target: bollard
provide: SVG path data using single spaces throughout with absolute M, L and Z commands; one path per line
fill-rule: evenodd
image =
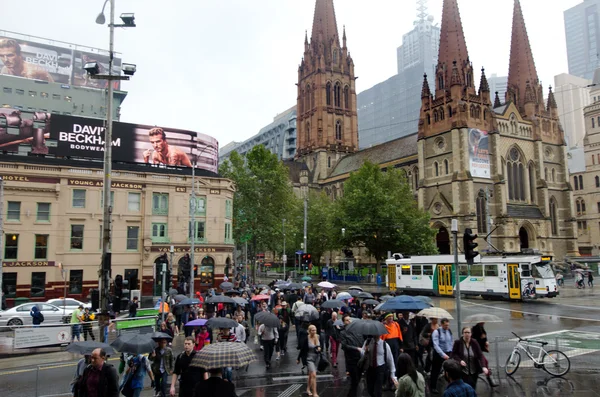
M 498 382 L 500 382 L 500 367 L 499 348 L 499 337 L 495 337 L 495 352 L 496 370 L 497 372 Z
M 35 397 L 38 397 L 39 395 L 39 388 L 38 390 L 39 384 L 39 374 L 40 368 L 38 365 L 36 368 L 35 391 Z

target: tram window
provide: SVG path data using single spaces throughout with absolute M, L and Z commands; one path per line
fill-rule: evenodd
M 524 277 L 531 277 L 530 265 L 528 264 L 522 264 L 521 267 L 521 276 Z
M 403 265 L 402 267 L 401 274 L 404 275 L 410 275 L 411 266 L 409 265 Z
M 422 273 L 422 266 L 420 265 L 413 265 L 412 268 L 412 275 L 421 275 Z
M 459 275 L 462 276 L 468 276 L 468 266 L 466 265 L 459 265 Z
M 432 276 L 433 274 L 433 265 L 423 265 L 423 275 L 427 275 Z
M 485 268 L 485 276 L 498 276 L 498 265 L 486 265 Z
M 482 277 L 483 275 L 483 270 L 482 265 L 471 265 L 470 271 L 470 275 L 473 276 L 478 277 Z

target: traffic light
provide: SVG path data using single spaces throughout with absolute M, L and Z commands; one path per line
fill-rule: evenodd
M 198 265 L 194 265 L 193 269 L 194 275 L 194 277 L 195 279 L 198 275 Z
M 468 264 L 471 265 L 473 264 L 473 260 L 479 253 L 473 250 L 479 245 L 475 241 L 478 236 L 472 232 L 472 229 L 468 228 L 465 231 L 463 238 L 463 243 L 465 255 Z
M 118 274 L 120 275 L 116 275 L 114 282 L 114 294 L 117 298 L 121 298 L 123 294 L 123 279 L 122 275 Z
M 304 270 L 308 270 L 310 266 L 312 263 L 312 259 L 311 254 L 307 253 L 303 254 L 302 253 L 301 262 L 302 266 Z

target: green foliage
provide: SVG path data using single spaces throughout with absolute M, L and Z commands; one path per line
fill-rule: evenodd
M 422 254 L 433 254 L 437 252 L 435 241 L 436 231 L 431 228 L 429 224 L 430 218 L 428 213 L 419 209 L 404 175 L 399 170 L 391 169 L 384 173 L 377 165 L 367 162 L 357 171 L 351 174 L 350 178 L 344 183 L 344 196 L 335 203 L 339 206 L 339 215 L 335 220 L 335 229 L 345 228 L 345 236 L 342 242 L 348 246 L 365 246 L 368 251 L 379 262 L 386 257 L 387 251 L 398 252 L 411 255 Z
M 335 228 L 335 220 L 337 216 L 337 205 L 323 192 L 311 192 L 309 196 L 308 205 L 308 220 L 309 232 L 307 238 L 308 251 L 312 254 L 315 264 L 320 264 L 320 259 L 327 251 L 341 248 L 340 241 L 340 229 Z

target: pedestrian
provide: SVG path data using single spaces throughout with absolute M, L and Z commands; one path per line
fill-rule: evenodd
M 237 342 L 236 334 L 232 333 L 230 328 L 221 328 L 218 335 L 217 339 L 217 343 L 230 342 Z M 224 367 L 223 370 L 223 378 L 228 381 L 232 383 L 232 367 Z
M 243 343 L 245 343 L 247 339 L 246 330 L 245 326 L 243 324 L 244 320 L 244 316 L 245 315 L 241 314 L 240 315 L 234 316 L 238 324 L 233 330 L 236 338 L 236 341 Z
M 167 346 L 167 339 L 160 339 L 157 346 L 148 357 L 152 363 L 152 371 L 154 376 L 155 394 L 156 397 L 167 397 L 167 394 L 169 378 L 172 374 L 174 369 L 174 360 L 173 353 L 170 347 Z
M 471 338 L 477 342 L 482 352 L 489 352 L 489 344 L 486 331 L 484 327 L 484 322 L 480 322 L 475 325 L 471 328 Z M 487 378 L 488 382 L 491 387 L 497 387 L 498 383 L 493 379 L 491 371 L 488 372 Z M 483 357 L 484 367 L 489 368 L 488 361 L 484 354 L 482 354 Z
M 425 323 L 422 327 L 420 333 L 417 326 L 417 332 L 419 332 L 419 348 L 420 352 L 417 357 L 418 357 L 421 365 L 425 372 L 425 373 L 429 373 L 431 371 L 432 363 L 432 359 L 433 345 L 431 341 L 431 336 L 433 332 L 439 328 L 438 318 L 430 318 L 430 321 Z M 426 355 L 425 362 L 423 362 L 423 352 Z M 420 319 L 424 319 L 424 317 L 420 317 Z
M 237 397 L 234 384 L 223 379 L 222 378 L 222 368 L 213 368 L 208 370 L 210 377 L 197 383 L 194 392 L 194 397 L 207 397 L 211 396 L 226 397 Z
M 32 318 L 33 327 L 37 328 L 44 321 L 44 317 L 42 312 L 39 309 L 37 305 L 33 305 L 30 311 L 30 315 Z
M 278 331 L 276 327 L 272 328 L 265 325 L 266 324 L 261 324 L 258 330 L 258 334 L 261 340 L 261 346 L 263 347 L 265 366 L 266 364 L 266 369 L 270 369 L 271 365 L 271 359 L 273 354 L 274 348 L 279 338 Z
M 315 325 L 310 325 L 308 328 L 308 336 L 303 342 L 302 350 L 306 351 L 307 371 L 308 371 L 307 388 L 306 394 L 314 397 L 318 397 L 317 393 L 316 378 L 317 368 L 321 351 L 321 347 L 320 338 L 317 332 L 317 329 Z
M 135 318 L 137 314 L 137 310 L 139 307 L 138 301 L 138 297 L 136 296 L 134 296 L 132 301 L 129 304 L 128 310 L 129 314 L 128 317 L 131 318 Z
M 139 355 L 134 355 L 128 358 L 127 363 L 127 368 L 120 387 L 120 389 L 124 395 L 124 388 L 129 388 L 134 392 L 130 395 L 133 397 L 140 397 L 142 390 L 144 387 L 144 380 L 147 373 L 153 383 L 154 379 L 148 360 L 144 355 L 138 354 Z
M 360 350 L 364 360 L 366 361 L 366 375 L 367 391 L 371 397 L 381 397 L 384 386 L 387 380 L 386 373 L 389 373 L 389 377 L 393 384 L 397 385 L 396 369 L 391 350 L 388 344 L 383 340 L 376 336 L 369 336 Z
M 279 319 L 278 333 L 279 337 L 278 342 L 276 346 L 276 360 L 280 360 L 280 356 L 284 356 L 287 351 L 287 346 L 289 327 L 288 323 L 284 319 L 280 314 Z
M 398 320 L 403 338 L 402 347 L 403 351 L 409 355 L 413 361 L 415 368 L 418 364 L 417 356 L 418 348 L 418 336 L 415 329 L 416 325 L 415 320 L 416 316 L 413 314 L 406 311 L 402 313 L 402 317 Z
M 398 358 L 397 373 L 399 378 L 398 383 L 398 387 L 395 394 L 396 397 L 425 397 L 425 381 L 423 375 L 416 371 L 415 365 L 410 355 L 406 353 L 401 353 Z
M 303 321 L 297 330 L 298 334 L 297 343 L 297 350 L 299 351 L 297 359 L 297 364 L 301 364 L 299 363 L 302 362 L 302 371 L 307 367 L 308 347 L 308 332 L 309 322 Z
M 340 331 L 341 333 L 340 327 L 335 324 L 338 320 L 338 316 L 337 312 L 331 313 L 331 317 L 328 321 L 326 327 L 326 333 L 330 343 L 331 361 L 333 367 L 337 369 L 337 360 L 341 338 Z
M 95 341 L 95 337 L 93 333 L 92 327 L 92 323 L 95 319 L 95 315 L 94 313 L 90 313 L 90 310 L 87 306 L 84 310 L 82 317 L 83 323 L 82 322 L 83 336 L 85 341 L 87 341 L 88 334 L 90 336 L 93 341 Z
M 463 377 L 463 381 L 467 383 L 476 389 L 479 373 L 483 372 L 487 377 L 490 372 L 483 359 L 483 355 L 478 343 L 472 339 L 471 329 L 465 326 L 462 330 L 462 337 L 458 339 L 454 342 L 452 351 L 451 358 L 459 362 L 462 368 Z
M 394 313 L 387 313 L 384 318 L 384 325 L 389 333 L 380 336 L 389 346 L 391 350 L 394 363 L 396 363 L 399 356 L 401 352 L 403 343 L 402 335 L 400 326 L 394 319 Z
M 343 327 L 341 330 L 341 343 L 345 358 L 346 372 L 349 377 L 351 382 L 348 397 L 356 397 L 361 376 L 361 373 L 358 367 L 358 363 L 361 357 L 360 349 L 364 341 L 362 335 L 357 334 L 347 331 L 346 328 L 351 322 L 351 318 L 349 314 L 345 314 L 342 319 Z
M 186 337 L 184 341 L 184 351 L 178 355 L 175 360 L 174 369 L 171 381 L 170 396 L 175 396 L 175 390 L 178 379 L 179 381 L 179 397 L 187 397 L 192 395 L 197 383 L 204 379 L 208 379 L 207 372 L 202 367 L 190 366 L 191 363 L 196 353 L 194 350 L 194 337 Z
M 311 288 L 307 288 L 307 291 L 304 296 L 303 302 L 306 304 L 310 304 L 312 305 L 315 301 L 316 298 Z
M 588 275 L 588 285 L 589 287 L 593 287 L 593 282 L 594 278 L 591 270 L 590 272 L 589 270 Z
M 86 367 L 80 380 L 76 385 L 76 391 L 75 395 L 79 397 L 119 397 L 119 392 L 118 377 L 117 372 L 113 365 L 106 362 L 107 356 L 105 350 L 98 348 L 92 351 L 90 358 L 90 364 Z
M 433 331 L 431 335 L 431 341 L 433 346 L 432 357 L 432 369 L 430 375 L 429 384 L 430 392 L 433 394 L 438 394 L 437 385 L 437 380 L 444 361 L 449 359 L 453 346 L 453 337 L 450 328 L 450 324 L 448 318 L 441 318 L 441 327 Z
M 83 305 L 79 305 L 72 313 L 70 322 L 72 325 L 72 336 L 71 341 L 72 343 L 76 337 L 79 342 L 80 340 L 81 327 L 82 315 Z
M 463 381 L 462 374 L 462 370 L 460 364 L 454 360 L 445 360 L 443 364 L 444 375 L 448 383 L 447 387 L 443 394 L 443 397 L 477 397 L 475 390 L 468 384 Z
M 180 330 L 177 324 L 174 316 L 173 313 L 168 313 L 166 320 L 167 326 L 171 331 L 173 337 L 178 336 L 180 332 Z
M 206 326 L 201 326 L 200 331 L 196 333 L 194 350 L 196 351 L 200 351 L 204 346 L 210 344 L 210 335 Z
M 86 368 L 91 362 L 91 355 L 87 353 L 84 357 L 79 360 L 76 366 L 76 370 L 75 375 L 72 381 L 71 382 L 71 392 L 75 397 L 75 389 L 83 374 Z

